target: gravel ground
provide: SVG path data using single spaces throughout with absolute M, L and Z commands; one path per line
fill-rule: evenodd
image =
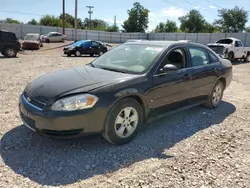
M 56 186 L 67 187 L 126 187 L 209 187 L 250 187 L 250 130 L 249 126 L 250 116 L 250 64 L 240 63 L 234 63 L 234 76 L 232 84 L 225 93 L 224 100 L 221 106 L 215 110 L 209 110 L 202 107 L 198 107 L 165 118 L 151 123 L 138 136 L 134 141 L 126 145 L 117 147 L 112 146 L 99 136 L 90 137 L 71 140 L 54 140 L 40 137 L 22 125 L 18 112 L 18 95 L 29 81 L 42 74 L 56 70 L 86 63 L 93 59 L 89 57 L 79 58 L 62 57 L 62 48 L 57 50 L 29 52 L 28 55 L 20 54 L 18 58 L 12 59 L 7 59 L 0 56 L 0 136 L 1 140 L 0 147 L 0 187 L 52 187 Z

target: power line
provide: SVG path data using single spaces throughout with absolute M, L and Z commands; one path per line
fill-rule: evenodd
M 210 4 L 215 6 L 219 8 L 224 8 L 216 4 L 211 2 L 208 0 L 206 0 L 207 3 L 211 3 Z
M 185 2 L 193 6 L 198 7 L 198 6 L 186 0 L 184 0 Z
M 45 15 L 38 14 L 28 13 L 24 12 L 12 11 L 4 10 L 0 10 L 0 12 L 13 13 L 17 14 L 30 15 L 40 16 L 44 16 Z

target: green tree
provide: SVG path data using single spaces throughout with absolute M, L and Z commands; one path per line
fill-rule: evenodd
M 49 26 L 59 27 L 62 26 L 62 22 L 60 18 L 58 17 L 53 16 L 49 15 L 46 15 L 41 18 L 39 23 L 40 25 Z
M 181 21 L 180 29 L 185 32 L 192 33 L 196 33 L 203 32 L 205 29 L 206 22 L 205 20 L 199 11 L 195 10 L 190 10 L 190 12 L 184 16 L 180 17 L 179 18 L 180 23 Z
M 35 19 L 31 19 L 27 24 L 32 25 L 38 25 L 38 23 Z
M 232 9 L 224 9 L 218 10 L 218 17 L 221 18 L 215 21 L 215 25 L 219 27 L 221 32 L 241 32 L 245 29 L 245 25 L 248 21 L 248 12 L 242 8 L 240 8 L 237 6 L 236 6 Z
M 161 22 L 156 26 L 155 31 L 156 32 L 160 33 L 163 32 L 171 33 L 172 32 L 177 32 L 178 28 L 176 22 L 168 20 L 167 21 L 166 23 Z
M 250 27 L 246 27 L 245 30 L 245 31 L 250 33 Z
M 85 29 L 90 29 L 90 25 L 91 27 L 91 29 L 94 30 L 100 30 L 105 31 L 108 27 L 108 25 L 104 20 L 96 19 L 91 20 L 91 23 L 90 20 L 88 18 L 84 18 L 86 19 L 82 22 L 82 27 Z
M 114 25 L 112 26 L 108 26 L 106 30 L 106 31 L 111 32 L 118 32 L 119 31 L 119 27 Z
M 125 21 L 124 22 L 122 26 L 123 27 L 125 32 L 145 32 L 148 27 L 149 20 L 148 16 L 149 12 L 149 10 L 143 7 L 139 2 L 135 2 L 132 9 L 128 10 L 128 14 L 129 16 L 127 20 Z
M 6 18 L 6 23 L 15 24 L 19 24 L 22 23 L 17 20 L 10 18 Z

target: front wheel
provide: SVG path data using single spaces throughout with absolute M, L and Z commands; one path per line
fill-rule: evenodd
M 80 57 L 81 55 L 81 53 L 78 49 L 76 52 L 75 50 L 75 55 L 76 57 Z
M 229 53 L 228 56 L 228 60 L 232 62 L 234 59 L 234 54 L 233 53 Z
M 102 135 L 106 140 L 115 145 L 121 145 L 127 143 L 133 139 L 136 136 L 140 126 L 141 126 L 143 117 L 143 111 L 141 106 L 135 99 L 129 98 L 127 98 L 120 101 L 113 106 L 108 115 L 106 121 Z
M 206 102 L 205 105 L 207 107 L 212 109 L 218 107 L 221 102 L 223 95 L 225 86 L 224 88 L 224 86 L 222 82 L 220 81 L 218 81 L 215 85 L 212 91 L 208 97 Z

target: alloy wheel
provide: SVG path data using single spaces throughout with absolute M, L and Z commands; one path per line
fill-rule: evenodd
M 121 138 L 126 138 L 133 134 L 137 127 L 139 119 L 138 113 L 135 108 L 131 107 L 126 107 L 119 113 L 115 121 L 115 125 L 114 126 L 116 134 Z
M 212 101 L 213 105 L 215 105 L 216 106 L 221 100 L 223 92 L 223 90 L 220 84 L 219 84 L 214 88 L 212 96 Z

